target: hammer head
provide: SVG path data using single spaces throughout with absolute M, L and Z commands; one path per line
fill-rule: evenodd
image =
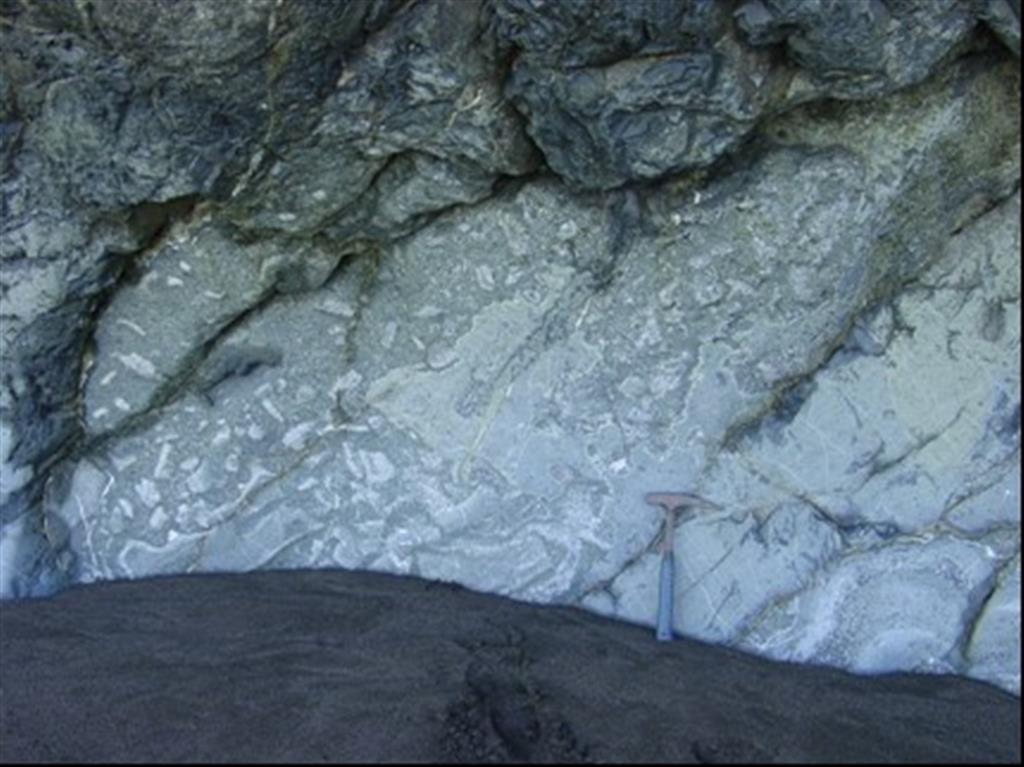
M 668 514 L 688 507 L 714 509 L 722 509 L 718 505 L 694 494 L 678 492 L 656 492 L 646 494 L 645 501 L 649 504 L 659 506 Z

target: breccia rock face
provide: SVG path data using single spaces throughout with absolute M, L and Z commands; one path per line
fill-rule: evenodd
M 737 25 L 753 45 L 784 44 L 790 58 L 802 68 L 815 86 L 842 98 L 864 98 L 880 95 L 922 80 L 965 39 L 975 24 L 975 10 L 970 4 L 951 0 L 911 0 L 907 2 L 886 2 L 879 0 L 851 3 L 840 0 L 820 0 L 810 3 L 799 0 L 750 0 L 741 4 L 736 13 Z
M 530 118 L 529 130 L 553 171 L 582 188 L 604 189 L 711 165 L 747 137 L 761 119 L 805 101 L 823 98 L 862 99 L 884 95 L 927 78 L 941 62 L 965 47 L 977 20 L 972 6 L 957 0 L 927 0 L 904 3 L 785 0 L 750 0 L 732 10 L 729 3 L 601 0 L 572 0 L 556 3 L 511 0 L 491 4 L 499 43 L 515 53 L 508 93 Z M 1004 16 L 985 10 L 998 29 Z M 776 48 L 785 45 L 786 61 L 781 61 Z
M 230 217 L 242 227 L 312 233 L 322 230 L 337 241 L 366 236 L 359 224 L 383 207 L 379 198 L 407 194 L 403 189 L 421 176 L 434 187 L 434 177 L 444 177 L 436 196 L 419 190 L 409 217 L 479 198 L 499 175 L 519 175 L 534 169 L 537 154 L 523 132 L 518 115 L 502 97 L 487 56 L 487 46 L 477 43 L 480 9 L 476 3 L 418 3 L 374 35 L 349 60 L 318 108 L 319 119 L 307 134 L 263 160 L 265 171 L 243 179 L 231 192 Z M 393 166 L 406 159 L 420 164 L 424 173 L 409 173 Z
M 991 3 L 583 2 L 251 3 L 236 15 L 204 0 L 125 13 L 121 2 L 5 6 L 3 69 L 3 386 L 0 390 L 0 594 L 48 594 L 65 583 L 173 572 L 307 566 L 365 568 L 423 575 L 540 602 L 573 603 L 639 623 L 655 619 L 658 515 L 641 500 L 650 489 L 692 489 L 724 507 L 678 524 L 677 630 L 770 655 L 867 671 L 910 669 L 971 674 L 1019 693 L 1019 63 L 1012 53 L 1012 16 Z
M 1021 0 L 977 0 L 976 11 L 978 15 L 1000 39 L 1003 43 L 1019 57 L 1020 49 Z

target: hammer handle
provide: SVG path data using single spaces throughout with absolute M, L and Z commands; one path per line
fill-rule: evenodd
M 659 585 L 659 597 L 656 635 L 657 641 L 671 641 L 673 637 L 672 628 L 673 624 L 674 580 L 674 557 L 672 551 L 665 551 L 662 556 Z

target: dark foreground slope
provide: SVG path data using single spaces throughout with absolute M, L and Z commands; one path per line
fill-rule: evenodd
M 774 663 L 690 640 L 658 645 L 649 631 L 570 609 L 534 606 L 416 579 L 365 573 L 306 571 L 180 577 L 81 586 L 50 599 L 0 605 L 0 761 L 16 761 L 772 761 L 1020 761 L 1020 700 L 993 687 L 959 678 L 903 675 L 863 678 L 828 669 Z

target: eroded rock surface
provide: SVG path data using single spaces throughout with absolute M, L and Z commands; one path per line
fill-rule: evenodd
M 971 674 L 1019 693 L 1019 492 L 1020 408 L 1019 61 L 1012 53 L 1012 17 L 994 3 L 704 3 L 362 2 L 333 14 L 316 2 L 252 3 L 235 18 L 205 0 L 149 8 L 128 21 L 111 0 L 90 14 L 75 4 L 4 5 L 3 385 L 0 400 L 0 594 L 46 594 L 66 583 L 180 572 L 335 566 L 422 575 L 537 602 L 576 604 L 630 621 L 652 623 L 656 601 L 658 515 L 641 501 L 649 489 L 692 489 L 724 507 L 682 520 L 677 530 L 676 630 L 770 655 L 867 671 L 918 670 Z M 174 20 L 181 39 L 158 31 Z

